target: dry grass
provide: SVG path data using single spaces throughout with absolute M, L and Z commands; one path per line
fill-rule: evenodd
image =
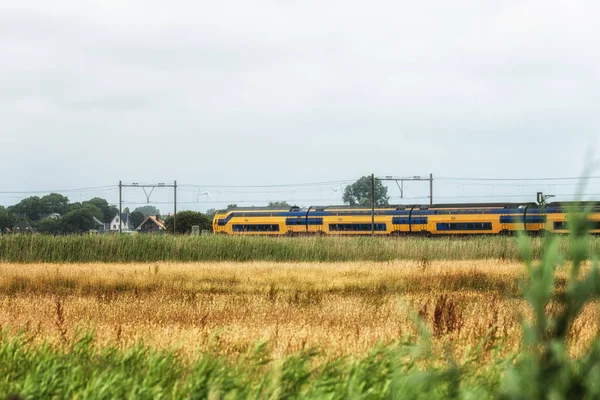
M 389 343 L 407 336 L 414 338 L 417 334 L 413 315 L 420 315 L 430 327 L 435 347 L 441 350 L 450 342 L 457 356 L 463 356 L 467 349 L 481 343 L 488 352 L 500 343 L 504 353 L 517 350 L 520 342 L 519 314 L 527 313 L 523 300 L 518 298 L 520 283 L 525 276 L 522 264 L 503 261 L 422 261 L 319 263 L 170 263 L 138 264 L 0 264 L 0 326 L 26 330 L 33 340 L 49 339 L 58 345 L 69 343 L 78 330 L 95 330 L 98 344 L 110 343 L 126 347 L 137 341 L 162 348 L 178 347 L 183 354 L 193 355 L 210 347 L 228 355 L 238 355 L 258 340 L 268 340 L 274 357 L 316 345 L 335 355 L 361 354 L 379 342 Z M 598 315 L 595 305 L 588 305 L 573 327 L 573 352 L 580 352 L 598 332 Z

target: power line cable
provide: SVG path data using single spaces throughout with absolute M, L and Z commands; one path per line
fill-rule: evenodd
M 485 178 L 463 177 L 445 177 L 437 177 L 435 181 L 553 181 L 576 180 L 587 180 L 600 179 L 600 176 L 559 177 L 553 177 L 531 178 Z
M 270 188 L 291 187 L 314 186 L 322 186 L 335 184 L 348 183 L 352 183 L 356 181 L 356 179 L 349 179 L 347 180 L 326 181 L 318 182 L 284 184 L 257 185 L 212 185 L 208 184 L 204 185 L 190 184 L 181 184 L 180 186 L 184 187 L 207 188 Z
M 536 184 L 526 183 L 499 184 L 495 183 L 484 183 L 486 182 L 478 183 L 469 183 L 466 181 L 442 181 L 437 184 L 444 185 L 454 185 L 459 184 L 463 186 L 485 187 L 489 186 L 498 187 L 528 187 L 551 186 L 576 186 L 580 183 L 540 183 Z
M 116 190 L 116 185 L 112 185 L 110 186 L 103 186 L 82 188 L 64 189 L 45 190 L 29 191 L 0 191 L 0 194 L 20 194 L 24 195 L 31 194 L 60 193 L 64 193 L 81 192 L 97 190 Z

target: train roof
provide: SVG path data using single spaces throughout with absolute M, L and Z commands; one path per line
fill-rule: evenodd
M 221 212 L 240 211 L 284 211 L 299 210 L 300 208 L 296 206 L 288 207 L 290 208 L 276 207 L 260 206 L 254 207 L 233 207 L 225 209 L 218 210 L 217 212 Z
M 579 202 L 575 201 L 567 201 L 563 202 L 552 202 L 547 204 L 547 206 L 552 207 L 582 207 L 591 206 L 598 207 L 600 206 L 600 202 L 594 201 L 583 201 Z
M 492 202 L 488 203 L 444 203 L 429 205 L 431 204 L 399 204 L 383 206 L 376 206 L 375 210 L 400 210 L 413 209 L 417 210 L 440 209 L 455 209 L 478 208 L 505 208 L 509 209 L 526 207 L 531 208 L 539 208 L 541 206 L 534 202 L 523 202 L 519 203 L 511 202 Z M 316 206 L 305 207 L 291 206 L 290 208 L 261 206 L 253 207 L 234 207 L 217 211 L 218 213 L 222 213 L 236 211 L 277 211 L 284 212 L 305 211 L 309 209 L 315 211 L 347 209 L 362 210 L 370 210 L 372 207 L 365 205 L 318 205 Z M 552 202 L 547 204 L 546 207 L 553 208 L 571 208 L 578 207 L 583 208 L 587 207 L 600 208 L 600 202 L 586 201 L 584 202 Z
M 399 205 L 377 206 L 374 208 L 379 210 L 386 209 L 399 210 L 410 209 L 441 209 L 458 208 L 456 209 L 465 208 L 515 208 L 527 206 L 532 207 L 538 206 L 536 203 L 531 202 L 529 203 L 445 203 L 429 205 L 431 204 L 409 204 Z M 317 210 L 334 209 L 361 209 L 370 210 L 371 206 L 357 205 L 353 206 L 343 205 L 329 205 L 325 206 L 311 206 L 312 210 L 319 209 Z

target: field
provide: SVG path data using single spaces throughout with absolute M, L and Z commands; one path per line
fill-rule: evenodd
M 562 377 L 585 372 L 579 361 L 588 359 L 595 348 L 600 318 L 595 301 L 569 301 L 569 296 L 585 296 L 585 287 L 575 290 L 569 277 L 571 262 L 563 262 L 555 255 L 561 252 L 576 264 L 599 244 L 596 240 L 559 238 L 552 246 L 534 238 L 532 256 L 547 259 L 529 274 L 523 263 L 514 238 L 416 239 L 409 240 L 317 238 L 296 239 L 75 237 L 0 237 L 0 360 L 0 395 L 17 394 L 25 398 L 55 397 L 132 398 L 180 397 L 213 398 L 299 398 L 457 397 L 495 398 L 515 390 L 522 396 L 533 379 L 556 381 L 550 373 L 538 376 L 552 349 L 564 342 Z M 583 306 L 572 314 L 564 334 L 558 331 L 571 303 Z M 595 375 L 577 382 L 591 394 Z M 195 247 L 208 261 L 189 261 Z M 522 321 L 532 321 L 532 330 L 525 336 Z M 579 277 L 594 271 L 585 262 Z M 154 246 L 143 262 L 132 262 Z M 530 341 L 535 337 L 533 351 L 522 346 Z M 537 273 L 546 273 L 535 287 Z M 600 374 L 600 368 L 592 367 L 590 374 Z M 549 324 L 543 314 L 555 317 Z M 247 252 L 257 261 L 246 261 Z M 172 261 L 156 260 L 159 254 Z M 127 252 L 125 245 L 139 246 Z M 549 265 L 560 264 L 556 272 Z M 44 257 L 53 262 L 38 262 Z
M 178 347 L 187 354 L 207 350 L 213 335 L 218 332 L 218 351 L 225 355 L 238 356 L 260 339 L 268 341 L 272 357 L 280 357 L 311 346 L 326 349 L 333 356 L 362 354 L 379 341 L 390 343 L 406 335 L 416 338 L 417 332 L 413 314 L 418 313 L 430 324 L 436 343 L 452 340 L 456 351 L 462 355 L 467 347 L 476 345 L 491 327 L 499 323 L 502 327 L 490 341 L 506 340 L 505 351 L 515 350 L 519 342 L 518 312 L 523 310 L 523 302 L 517 297 L 524 270 L 518 263 L 457 261 L 425 263 L 399 261 L 385 263 L 363 262 L 339 263 L 232 263 L 74 264 L 0 264 L 0 324 L 25 329 L 36 338 L 58 343 L 62 340 L 70 342 L 76 331 L 95 331 L 97 342 L 127 347 L 142 339 L 148 345 L 164 349 Z M 585 315 L 585 333 L 593 332 L 596 326 L 594 312 Z

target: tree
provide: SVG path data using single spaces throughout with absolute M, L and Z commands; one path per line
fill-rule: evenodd
M 35 228 L 37 232 L 47 234 L 63 234 L 63 223 L 61 220 L 51 219 L 48 218 L 41 221 L 37 224 Z
M 286 202 L 288 201 L 273 201 L 275 202 L 270 202 L 268 203 L 268 207 L 286 209 L 290 209 L 291 207 L 291 205 Z
M 68 197 L 55 193 L 51 193 L 41 198 L 36 196 L 25 198 L 15 205 L 9 208 L 10 212 L 34 221 L 38 221 L 49 214 L 53 213 L 57 213 L 62 215 L 68 212 L 70 207 Z
M 76 202 L 69 205 L 67 215 L 75 211 L 87 210 L 95 217 L 99 220 L 103 222 L 110 222 L 114 216 L 113 214 L 108 221 L 104 221 L 104 214 L 102 208 L 101 210 L 102 205 L 97 206 L 98 202 L 85 201 L 82 203 Z M 97 200 L 103 200 L 102 198 Z M 115 214 L 118 213 L 118 209 Z
M 69 204 L 69 198 L 57 193 L 51 193 L 41 198 L 40 201 L 42 208 L 43 214 L 57 213 L 61 215 L 67 213 Z
M 228 204 L 227 209 L 236 208 L 239 206 L 236 204 Z
M 85 207 L 80 209 L 72 211 L 64 215 L 61 219 L 62 231 L 66 233 L 77 233 L 86 232 L 92 229 L 96 229 L 96 224 L 93 218 L 94 216 L 94 208 L 90 207 Z M 99 210 L 96 208 L 97 212 Z
M 160 211 L 155 206 L 149 205 L 144 205 L 146 206 L 137 207 L 137 208 L 132 211 L 135 212 L 139 212 L 143 214 L 145 218 L 152 216 L 160 215 Z
M 101 210 L 102 214 L 102 218 L 98 218 L 103 222 L 111 222 L 113 218 L 117 215 L 119 211 L 117 207 L 110 205 L 106 200 L 101 198 L 96 197 L 82 203 L 83 206 L 88 205 L 92 205 L 96 207 Z
M 2 206 L 0 206 L 0 233 L 6 229 L 7 228 L 13 228 L 16 223 L 16 219 L 15 215 L 11 213 L 6 209 Z
M 135 211 L 129 215 L 130 220 L 132 225 L 133 225 L 134 229 L 138 227 L 146 218 L 143 213 L 142 213 L 138 211 Z
M 211 208 L 206 211 L 205 215 L 211 220 L 213 219 L 217 212 L 217 210 L 213 208 Z
M 45 214 L 45 210 L 41 200 L 38 196 L 33 196 L 24 199 L 15 205 L 9 208 L 10 212 L 18 215 L 24 217 L 26 216 L 29 220 L 37 221 Z
M 367 206 L 371 204 L 371 176 L 363 176 L 351 185 L 346 186 L 343 196 L 344 203 L 351 205 L 362 205 Z M 388 205 L 389 197 L 387 194 L 387 188 L 380 180 L 375 180 L 375 206 L 383 206 Z
M 200 227 L 200 230 L 212 230 L 212 221 L 205 215 L 199 212 L 191 211 L 183 211 L 178 213 L 177 214 L 177 219 L 176 223 L 177 233 L 190 233 L 192 229 L 192 226 L 197 225 Z M 167 232 L 173 233 L 173 216 L 169 216 L 164 222 Z

